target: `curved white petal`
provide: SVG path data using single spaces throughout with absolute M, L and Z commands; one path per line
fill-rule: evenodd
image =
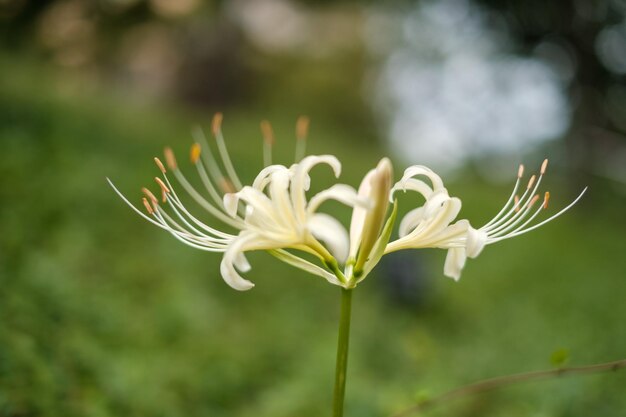
M 481 230 L 474 229 L 473 227 L 469 226 L 468 228 L 466 245 L 467 255 L 468 257 L 473 258 L 477 257 L 481 252 L 487 243 L 488 235 L 487 233 Z
M 300 233 L 294 217 L 293 207 L 290 200 L 288 190 L 290 182 L 290 176 L 289 172 L 286 168 L 285 170 L 276 170 L 271 175 L 271 181 L 269 189 L 270 198 L 276 214 L 275 219 L 279 223 L 293 230 L 296 234 Z
M 434 191 L 428 184 L 423 181 L 412 178 L 402 179 L 395 184 L 390 191 L 390 200 L 392 200 L 395 193 L 400 190 L 404 192 L 409 191 L 414 191 L 420 193 L 423 197 L 427 199 L 431 196 Z M 436 190 L 439 191 L 440 189 Z
M 466 252 L 464 248 L 460 247 L 461 248 L 450 248 L 447 254 L 444 266 L 444 275 L 458 281 L 460 278 L 462 270 L 465 264 L 466 258 Z
M 331 155 L 324 155 L 320 156 L 310 156 L 306 157 L 299 163 L 293 165 L 293 177 L 291 183 L 291 196 L 295 214 L 297 219 L 301 222 L 305 222 L 306 214 L 305 210 L 306 202 L 306 196 L 305 196 L 308 173 L 314 166 L 323 163 L 329 165 L 333 170 L 336 177 L 340 176 L 341 168 L 341 164 L 337 158 Z
M 239 198 L 238 193 L 226 193 L 223 197 L 224 208 L 227 214 L 228 214 L 232 217 L 236 217 L 237 213 Z
M 421 175 L 422 176 L 426 176 L 431 182 L 433 186 L 433 190 L 437 191 L 443 188 L 443 182 L 439 176 L 433 171 L 429 168 L 425 166 L 419 165 L 415 165 L 405 169 L 402 179 L 398 182 L 404 182 L 410 178 Z
M 251 266 L 248 261 L 243 252 L 240 252 L 234 259 L 234 264 L 237 270 L 238 270 L 245 273 L 246 272 L 250 271 L 251 267 Z
M 242 266 L 241 262 L 242 258 L 241 257 L 245 251 L 257 248 L 255 243 L 259 241 L 260 237 L 253 233 L 242 232 L 231 244 L 224 254 L 220 266 L 220 271 L 223 278 L 228 285 L 237 290 L 243 291 L 251 289 L 254 285 L 253 283 L 240 276 L 235 267 L 235 265 Z M 245 263 L 243 269 L 246 270 Z
M 278 249 L 280 250 L 271 250 L 270 253 L 281 261 L 315 275 L 322 277 L 332 284 L 340 286 L 342 285 L 335 275 L 312 263 L 284 250 Z
M 424 219 L 424 207 L 418 207 L 408 212 L 403 218 L 400 223 L 399 228 L 399 237 L 401 238 L 408 235 L 411 231 L 415 229 Z
M 335 200 L 351 207 L 358 206 L 368 208 L 371 206 L 371 202 L 367 198 L 359 196 L 353 187 L 343 184 L 336 184 L 329 188 L 318 193 L 310 199 L 307 208 L 307 215 L 311 215 L 316 212 L 321 204 L 330 199 Z
M 325 242 L 331 253 L 338 261 L 343 262 L 345 261 L 348 255 L 348 248 L 349 246 L 348 235 L 342 224 L 332 216 L 322 213 L 317 213 L 310 217 L 308 224 L 310 232 L 317 238 Z
M 270 178 L 273 173 L 277 171 L 288 170 L 285 166 L 281 165 L 271 165 L 262 169 L 253 182 L 252 187 L 262 192 L 270 181 Z

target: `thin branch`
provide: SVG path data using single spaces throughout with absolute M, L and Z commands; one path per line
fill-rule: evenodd
M 434 407 L 449 400 L 454 400 L 461 397 L 472 395 L 524 382 L 543 380 L 562 376 L 591 374 L 612 371 L 616 371 L 622 368 L 626 367 L 626 359 L 616 361 L 592 365 L 573 367 L 565 367 L 554 369 L 528 372 L 498 377 L 478 381 L 452 390 L 431 399 L 425 400 L 392 415 L 391 417 L 405 417 Z

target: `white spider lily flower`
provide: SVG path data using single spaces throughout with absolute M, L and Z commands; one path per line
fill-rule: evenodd
M 192 146 L 190 157 L 206 190 L 206 196 L 190 183 L 180 169 L 171 149 L 165 148 L 165 158 L 168 168 L 188 195 L 217 220 L 225 224 L 228 230 L 223 231 L 201 221 L 186 208 L 169 178 L 164 164 L 156 157 L 155 161 L 162 175 L 155 179 L 161 190 L 162 204 L 150 190 L 143 188 L 143 203 L 147 211 L 147 215 L 137 208 L 107 179 L 118 195 L 136 212 L 149 222 L 167 231 L 180 241 L 192 247 L 206 251 L 223 253 L 220 269 L 221 275 L 228 285 L 238 290 L 248 290 L 255 285 L 238 274 L 249 270 L 250 266 L 244 255 L 246 251 L 265 250 L 284 262 L 324 278 L 333 284 L 345 286 L 347 281 L 337 266 L 347 258 L 349 243 L 348 234 L 340 223 L 331 216 L 317 211 L 326 200 L 333 199 L 350 206 L 359 205 L 367 208 L 368 200 L 359 197 L 353 187 L 337 184 L 320 192 L 307 201 L 306 194 L 310 184 L 309 171 L 318 164 L 330 165 L 337 177 L 341 171 L 341 164 L 333 155 L 309 156 L 288 168 L 281 165 L 271 165 L 263 168 L 251 186 L 243 186 L 229 157 L 221 131 L 221 114 L 217 113 L 213 121 L 213 130 L 222 164 L 217 162 L 200 130 L 193 131 L 197 142 Z M 264 140 L 264 160 L 270 162 L 273 137 L 269 125 L 266 121 L 262 125 Z M 298 122 L 298 156 L 304 152 L 303 144 L 308 120 Z M 314 255 L 321 260 L 321 267 L 290 252 L 285 249 L 300 250 Z
M 517 179 L 510 197 L 497 215 L 484 225 L 477 229 L 468 224 L 467 234 L 461 246 L 451 248 L 449 252 L 446 266 L 448 275 L 458 281 L 467 257 L 474 258 L 479 255 L 485 246 L 524 234 L 539 228 L 563 214 L 576 204 L 582 197 L 586 191 L 586 186 L 582 191 L 572 202 L 553 215 L 539 222 L 535 222 L 536 218 L 549 207 L 550 192 L 545 192 L 542 199 L 538 193 L 540 185 L 548 165 L 548 160 L 544 159 L 538 176 L 532 174 L 520 198 L 518 194 L 524 171 L 524 165 L 519 165 Z
M 450 197 L 440 177 L 430 169 L 424 166 L 416 165 L 406 169 L 402 178 L 395 184 L 390 193 L 390 201 L 397 191 L 413 191 L 421 194 L 425 201 L 423 205 L 408 212 L 401 221 L 399 227 L 399 238 L 386 246 L 385 253 L 406 249 L 425 248 L 438 248 L 449 249 L 459 247 L 465 241 L 469 224 L 465 219 L 452 224 L 461 209 L 461 201 L 455 197 Z M 444 269 L 444 273 L 449 276 L 453 273 L 450 267 L 454 255 L 449 250 Z
M 245 252 L 251 250 L 272 250 L 289 248 L 304 251 L 317 256 L 333 273 L 327 273 L 322 276 L 337 286 L 345 284 L 343 277 L 338 268 L 338 263 L 343 263 L 347 257 L 349 244 L 348 235 L 343 225 L 334 218 L 317 210 L 322 203 L 330 199 L 352 206 L 356 205 L 367 206 L 367 200 L 360 199 L 353 188 L 342 184 L 338 184 L 318 193 L 307 202 L 305 194 L 309 187 L 308 172 L 317 164 L 327 164 L 332 168 L 336 176 L 340 176 L 341 164 L 333 155 L 307 156 L 299 163 L 289 168 L 278 165 L 273 165 L 263 170 L 255 180 L 253 186 L 246 186 L 236 193 L 229 193 L 224 196 L 224 205 L 228 214 L 238 220 L 237 209 L 240 202 L 244 203 L 245 210 L 241 232 L 226 251 L 221 266 L 222 276 L 229 282 L 235 282 L 245 286 L 252 285 L 237 273 L 235 260 Z
M 452 223 L 461 209 L 461 201 L 457 198 L 449 196 L 439 176 L 426 167 L 414 166 L 407 169 L 403 177 L 391 190 L 391 196 L 398 190 L 407 190 L 419 192 L 426 200 L 425 204 L 407 213 L 401 222 L 399 229 L 399 239 L 388 244 L 384 253 L 388 253 L 403 249 L 432 247 L 448 249 L 444 270 L 445 275 L 454 279 L 459 279 L 467 257 L 474 258 L 479 255 L 485 246 L 535 230 L 559 216 L 576 204 L 585 192 L 586 187 L 575 200 L 557 213 L 538 223 L 532 223 L 542 211 L 547 209 L 550 193 L 546 192 L 540 205 L 535 204 L 541 199 L 537 193 L 548 163 L 546 158 L 541 167 L 539 176 L 532 175 L 521 198 L 517 195 L 524 169 L 520 164 L 516 183 L 510 197 L 504 206 L 494 218 L 479 229 L 475 229 L 466 219 Z M 430 184 L 414 177 L 422 176 L 430 179 Z

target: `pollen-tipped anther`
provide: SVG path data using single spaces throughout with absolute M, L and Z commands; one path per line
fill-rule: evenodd
M 165 167 L 161 161 L 158 157 L 155 157 L 154 160 L 155 163 L 161 172 L 164 174 L 166 173 L 166 171 Z
M 310 120 L 307 116 L 301 116 L 297 119 L 296 126 L 296 138 L 299 140 L 306 140 L 308 133 L 309 124 Z
M 191 146 L 190 153 L 190 159 L 193 164 L 197 163 L 200 157 L 201 153 L 201 148 L 200 144 L 196 143 L 195 143 Z
M 143 200 L 142 201 L 148 213 L 148 214 L 152 215 L 154 212 L 154 211 L 147 199 L 145 197 L 141 199 Z
M 535 195 L 530 201 L 528 204 L 528 208 L 531 208 L 539 199 L 540 198 L 539 195 Z
M 522 164 L 520 164 L 518 170 L 517 178 L 518 177 L 520 179 L 522 178 L 524 171 L 524 165 Z
M 549 208 L 548 207 L 550 196 L 550 192 L 545 192 L 544 196 L 543 207 L 545 209 Z
M 268 145 L 273 145 L 275 141 L 273 130 L 270 123 L 268 121 L 264 120 L 260 123 L 260 126 L 264 142 Z
M 220 132 L 221 130 L 221 126 L 223 118 L 223 114 L 221 112 L 217 112 L 214 116 L 212 120 L 212 131 L 213 135 L 217 136 Z
M 171 170 L 176 170 L 177 168 L 177 164 L 176 159 L 174 155 L 174 153 L 170 147 L 165 147 L 164 151 L 164 155 L 166 162 L 168 166 Z
M 518 195 L 515 195 L 514 200 L 514 204 L 515 210 L 517 213 L 520 209 L 519 205 L 520 199 Z
M 155 180 L 160 187 L 162 191 L 162 198 L 163 202 L 166 202 L 167 198 L 167 193 L 171 192 L 170 191 L 169 189 L 161 179 L 157 177 L 155 177 Z
M 536 176 L 534 175 L 532 175 L 528 183 L 527 188 L 527 189 L 531 189 L 533 186 L 536 179 Z
M 149 198 L 153 205 L 157 205 L 158 204 L 158 200 L 150 190 L 144 187 L 140 190 L 144 193 L 145 196 Z
M 225 178 L 221 178 L 218 185 L 219 185 L 221 191 L 226 194 L 230 193 L 234 193 L 237 191 L 232 182 Z
M 548 163 L 548 159 L 545 159 L 542 164 L 541 167 L 540 171 L 541 175 L 545 174 L 545 173 L 547 169 Z

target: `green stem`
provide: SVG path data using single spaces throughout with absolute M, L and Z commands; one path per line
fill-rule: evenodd
M 336 363 L 335 384 L 333 402 L 333 417 L 342 417 L 343 413 L 345 392 L 347 364 L 348 359 L 349 337 L 351 314 L 352 289 L 346 289 L 342 288 L 340 320 L 339 322 L 337 356 Z

